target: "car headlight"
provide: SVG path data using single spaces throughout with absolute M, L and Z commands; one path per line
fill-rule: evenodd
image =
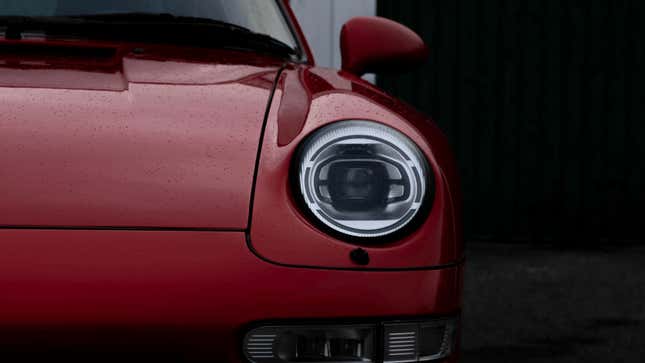
M 417 217 L 427 201 L 432 182 L 427 161 L 417 145 L 399 131 L 378 123 L 367 121 L 340 121 L 324 127 L 313 133 L 301 146 L 297 159 L 297 176 L 299 192 L 309 212 L 327 227 L 344 235 L 361 238 L 373 238 L 387 236 L 406 227 Z

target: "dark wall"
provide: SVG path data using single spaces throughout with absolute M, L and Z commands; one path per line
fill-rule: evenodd
M 402 22 L 422 35 L 432 50 L 431 60 L 422 70 L 408 75 L 380 77 L 381 86 L 430 114 L 448 135 L 459 160 L 464 192 L 466 235 L 471 239 L 524 240 L 555 240 L 582 243 L 603 241 L 645 240 L 645 73 L 645 1 L 485 0 L 379 0 L 378 14 Z

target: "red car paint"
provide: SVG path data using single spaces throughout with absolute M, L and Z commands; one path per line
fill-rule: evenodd
M 239 64 L 240 55 L 201 51 L 198 57 L 191 57 L 190 50 L 146 47 L 146 55 L 136 56 L 122 46 L 101 44 L 100 49 L 113 49 L 113 57 L 121 57 L 119 66 L 106 69 L 66 69 L 64 61 L 48 60 L 34 66 L 10 65 L 1 68 L 0 106 L 4 117 L 0 118 L 0 136 L 2 143 L 0 205 L 0 224 L 7 226 L 144 227 L 202 228 L 244 230 L 247 223 L 253 172 L 264 114 L 271 91 L 255 80 L 268 79 L 271 86 L 280 65 L 268 60 L 254 64 Z M 42 54 L 51 45 L 41 43 L 30 45 Z M 96 49 L 92 44 L 81 44 L 90 57 Z M 214 63 L 204 59 L 218 59 Z M 66 52 L 56 47 L 55 52 Z
M 394 67 L 405 69 L 418 66 L 427 60 L 428 48 L 420 37 L 407 27 L 388 19 L 377 17 L 357 17 L 348 21 L 342 28 L 340 41 L 343 58 L 342 69 L 355 74 L 376 73 L 390 70 Z
M 444 137 L 428 119 L 351 73 L 315 67 L 306 43 L 307 62 L 283 64 L 281 59 L 241 52 L 146 44 L 32 40 L 16 42 L 0 39 L 0 47 L 15 47 L 0 56 L 0 339 L 0 351 L 15 345 L 36 353 L 51 346 L 102 351 L 147 347 L 171 360 L 243 362 L 240 341 L 249 324 L 265 320 L 395 318 L 456 315 L 461 309 L 463 247 L 461 243 L 458 181 L 454 162 Z M 364 247 L 372 259 L 368 266 L 357 266 L 348 256 L 356 246 L 327 235 L 309 221 L 295 203 L 289 179 L 291 160 L 300 141 L 320 126 L 345 119 L 363 119 L 384 123 L 401 131 L 417 143 L 430 162 L 436 181 L 435 199 L 427 220 L 409 236 L 385 245 Z M 28 57 L 18 47 L 29 47 Z
M 318 269 L 301 269 L 279 266 L 260 260 L 245 245 L 245 232 L 131 231 L 1 230 L 2 252 L 0 256 L 0 336 L 12 337 L 13 329 L 54 332 L 55 343 L 74 339 L 79 332 L 98 335 L 105 330 L 128 336 L 128 344 L 143 345 L 162 339 L 155 334 L 135 334 L 142 330 L 169 334 L 174 343 L 190 338 L 186 354 L 200 353 L 205 361 L 241 361 L 238 338 L 248 323 L 270 319 L 417 316 L 451 314 L 459 310 L 461 269 L 457 267 L 437 270 L 384 272 L 333 271 Z M 126 344 L 120 340 L 112 340 L 102 344 Z

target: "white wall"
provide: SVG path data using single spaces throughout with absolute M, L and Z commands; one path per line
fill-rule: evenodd
M 357 16 L 371 16 L 376 14 L 376 0 L 291 0 L 291 5 L 301 25 L 311 47 L 317 64 L 324 67 L 340 68 L 341 64 L 339 38 L 342 25 L 351 18 Z

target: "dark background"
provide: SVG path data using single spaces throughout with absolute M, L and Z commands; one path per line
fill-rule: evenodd
M 431 115 L 449 137 L 459 162 L 464 194 L 466 234 L 470 240 L 541 241 L 576 244 L 643 241 L 645 237 L 643 210 L 645 203 L 645 87 L 645 0 L 597 1 L 535 0 L 380 0 L 378 4 L 378 14 L 404 23 L 422 35 L 431 49 L 431 60 L 422 70 L 402 76 L 379 77 L 381 86 Z
M 432 116 L 447 135 L 455 151 L 462 177 L 466 236 L 466 265 L 462 346 L 464 362 L 645 362 L 645 111 L 645 1 L 551 0 L 378 0 L 378 14 L 402 22 L 421 34 L 431 49 L 431 59 L 423 69 L 407 75 L 378 76 L 382 87 Z

